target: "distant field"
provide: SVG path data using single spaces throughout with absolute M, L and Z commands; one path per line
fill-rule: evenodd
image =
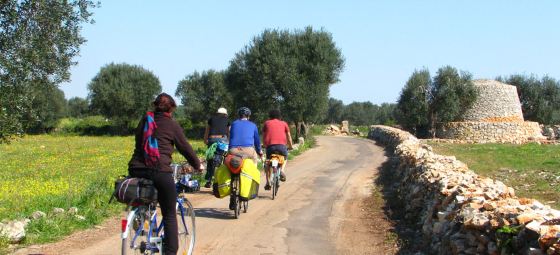
M 542 145 L 534 144 L 516 145 L 494 144 L 457 144 L 431 143 L 430 144 L 438 154 L 447 155 L 454 155 L 460 160 L 468 164 L 469 168 L 481 175 L 493 178 L 501 181 L 515 189 L 518 197 L 525 197 L 534 198 L 549 204 L 555 208 L 560 209 L 560 145 Z
M 123 208 L 122 204 L 114 203 L 107 207 L 107 202 L 112 191 L 114 179 L 120 175 L 127 175 L 127 164 L 131 156 L 134 140 L 132 136 L 124 137 L 98 137 L 34 135 L 15 141 L 8 145 L 0 143 L 0 220 L 27 217 L 36 210 L 41 210 L 49 214 L 55 206 L 66 209 L 72 206 L 80 208 L 78 214 L 86 217 L 86 221 L 80 221 L 68 215 L 62 216 L 56 216 L 49 215 L 46 219 L 32 222 L 29 226 L 26 242 L 31 243 L 51 241 L 69 233 L 76 229 L 85 228 L 101 222 L 104 218 Z M 206 146 L 200 141 L 190 141 L 201 156 Z M 173 160 L 178 161 L 184 160 L 180 155 L 176 154 Z

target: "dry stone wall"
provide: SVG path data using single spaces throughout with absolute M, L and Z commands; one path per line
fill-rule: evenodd
M 544 138 L 541 133 L 541 128 L 538 122 L 452 122 L 443 124 L 437 129 L 436 134 L 437 138 L 463 140 L 469 143 L 513 143 L 517 144 Z
M 398 176 L 399 199 L 405 201 L 406 218 L 416 220 L 422 227 L 422 238 L 430 254 L 504 254 L 507 246 L 511 252 L 521 254 L 560 254 L 560 212 L 532 199 L 516 198 L 514 189 L 498 181 L 482 177 L 469 170 L 467 166 L 453 157 L 435 154 L 430 146 L 421 143 L 416 137 L 405 131 L 385 126 L 372 126 L 368 137 L 384 144 L 391 150 L 399 161 L 399 165 L 394 174 Z
M 516 87 L 493 80 L 481 79 L 483 80 L 474 80 L 473 83 L 477 89 L 479 95 L 473 106 L 464 113 L 463 117 L 463 121 L 474 121 L 489 122 L 504 121 L 508 122 L 517 121 L 523 121 L 523 114 Z

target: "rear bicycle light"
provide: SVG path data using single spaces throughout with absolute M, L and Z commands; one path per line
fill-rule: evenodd
M 122 219 L 121 222 L 121 228 L 122 232 L 125 232 L 127 225 L 128 221 L 127 223 L 127 219 Z

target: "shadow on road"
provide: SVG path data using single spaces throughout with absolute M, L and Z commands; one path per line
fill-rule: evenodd
M 394 226 L 393 232 L 396 234 L 396 242 L 399 247 L 399 251 L 395 254 L 405 255 L 412 254 L 419 252 L 425 252 L 423 249 L 421 226 L 412 219 L 407 219 L 405 208 L 406 201 L 402 201 L 399 197 L 398 190 L 398 185 L 400 181 L 399 161 L 394 156 L 391 149 L 387 148 L 384 145 L 375 143 L 385 148 L 385 155 L 388 159 L 382 164 L 378 170 L 379 174 L 375 181 L 375 185 L 381 189 L 382 196 L 385 203 L 383 208 L 388 219 L 393 222 Z
M 195 208 L 195 213 L 196 217 L 219 219 L 234 219 L 233 215 L 233 211 L 228 209 L 229 208 Z

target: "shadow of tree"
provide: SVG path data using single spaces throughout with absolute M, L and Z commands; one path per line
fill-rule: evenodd
M 219 219 L 235 219 L 232 211 L 227 208 L 195 208 L 195 213 L 196 217 Z

